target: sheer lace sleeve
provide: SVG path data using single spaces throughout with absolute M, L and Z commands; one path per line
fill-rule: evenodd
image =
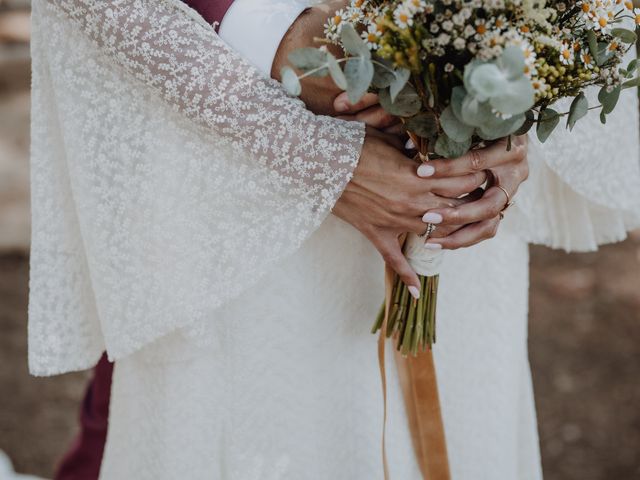
M 202 18 L 178 0 L 49 0 L 33 2 L 32 191 L 32 240 L 30 316 L 30 367 L 34 374 L 49 374 L 90 367 L 106 347 L 111 358 L 120 358 L 177 329 L 197 337 L 220 305 L 250 288 L 254 281 L 285 256 L 293 252 L 324 219 L 348 182 L 359 156 L 364 134 L 363 125 L 310 114 L 299 100 L 288 97 L 278 83 L 263 76 L 226 46 Z
M 339 190 L 355 164 L 361 139 L 361 126 L 327 117 L 316 117 L 298 100 L 286 96 L 277 82 L 267 79 L 233 52 L 195 12 L 179 2 L 163 0 L 48 0 L 51 8 L 62 12 L 97 48 L 139 81 L 155 89 L 164 100 L 201 125 L 215 131 L 226 141 L 255 156 L 256 163 L 267 167 L 286 181 L 305 190 Z M 321 199 L 321 203 L 331 201 L 333 196 Z

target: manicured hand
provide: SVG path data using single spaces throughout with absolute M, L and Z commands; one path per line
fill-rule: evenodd
M 423 178 L 438 179 L 451 179 L 481 172 L 491 172 L 490 180 L 487 190 L 477 200 L 453 207 L 430 209 L 425 215 L 424 220 L 438 226 L 432 236 L 427 242 L 427 248 L 438 249 L 454 249 L 471 246 L 496 235 L 501 218 L 501 213 L 516 193 L 521 183 L 527 179 L 529 172 L 527 158 L 527 150 L 528 140 L 526 136 L 513 138 L 511 150 L 507 150 L 507 140 L 501 140 L 486 148 L 474 150 L 457 159 L 441 159 L 431 161 L 418 172 Z M 507 195 L 499 186 L 506 189 Z
M 420 178 L 417 173 L 418 165 L 401 151 L 388 142 L 390 136 L 369 127 L 365 140 L 359 163 L 350 182 L 334 207 L 333 213 L 356 228 L 366 236 L 380 253 L 386 262 L 400 277 L 417 294 L 420 285 L 416 274 L 411 268 L 403 254 L 398 241 L 400 236 L 408 232 L 423 234 L 427 226 L 422 218 L 426 211 L 458 206 L 466 200 L 454 198 L 463 193 L 474 190 L 487 179 L 482 172 L 448 178 Z

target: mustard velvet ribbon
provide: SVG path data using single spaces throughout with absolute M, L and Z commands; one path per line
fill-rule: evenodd
M 404 357 L 395 349 L 395 360 L 402 391 L 416 459 L 424 480 L 451 480 L 445 435 L 438 390 L 436 373 L 432 351 L 421 352 L 417 357 L 410 356 Z M 386 446 L 387 392 L 387 385 L 385 363 L 386 326 L 392 301 L 393 282 L 395 273 L 386 265 L 385 270 L 385 315 L 378 339 L 378 356 L 384 401 L 382 443 L 382 454 L 385 480 L 390 480 Z

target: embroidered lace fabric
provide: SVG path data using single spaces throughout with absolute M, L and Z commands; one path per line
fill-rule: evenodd
M 291 253 L 324 220 L 349 180 L 358 160 L 364 135 L 363 125 L 310 114 L 299 100 L 288 97 L 277 82 L 265 78 L 228 48 L 202 18 L 178 1 L 120 0 L 107 2 L 90 0 L 54 0 L 33 3 L 33 62 L 32 191 L 33 222 L 30 313 L 30 367 L 33 374 L 44 375 L 91 367 L 105 347 L 112 359 L 119 358 L 180 327 L 196 338 L 216 307 L 245 290 L 276 261 Z

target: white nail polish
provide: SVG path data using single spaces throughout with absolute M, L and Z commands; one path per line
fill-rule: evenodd
M 429 250 L 440 250 L 442 249 L 442 245 L 437 243 L 425 243 L 425 248 Z
M 409 285 L 408 290 L 414 299 L 418 300 L 420 297 L 420 292 L 418 288 L 414 286 L 410 286 Z
M 433 166 L 423 163 L 418 167 L 417 172 L 418 176 L 423 178 L 432 176 L 435 172 L 435 168 Z
M 408 139 L 405 145 L 405 149 L 408 150 L 413 150 L 416 148 L 415 145 L 411 139 Z
M 428 212 L 424 214 L 422 218 L 423 222 L 433 224 L 439 224 L 443 221 L 443 217 L 440 214 L 432 212 Z

